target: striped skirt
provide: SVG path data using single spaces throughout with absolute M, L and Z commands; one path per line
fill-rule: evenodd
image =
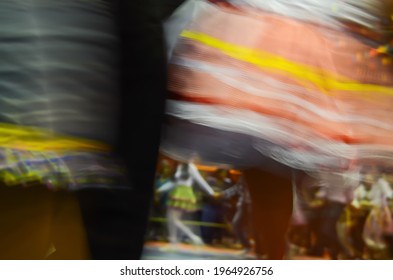
M 180 33 L 174 46 L 169 65 L 170 70 L 168 88 L 171 94 L 167 104 L 167 113 L 169 117 L 162 149 L 179 157 L 188 157 L 194 150 L 208 161 L 233 163 L 244 166 L 273 162 L 294 168 L 312 170 L 322 168 L 346 168 L 355 161 L 366 161 L 375 160 L 392 163 L 393 149 L 393 109 L 393 71 L 391 59 L 386 55 L 374 55 L 376 44 L 343 29 L 309 22 L 252 8 L 219 6 L 203 2 L 203 6 L 185 26 Z

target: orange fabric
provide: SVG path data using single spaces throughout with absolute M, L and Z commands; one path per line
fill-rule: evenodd
M 238 82 L 258 90 L 263 90 L 265 95 L 261 96 L 241 88 L 232 86 L 221 80 L 216 73 L 178 65 L 171 65 L 170 71 L 169 90 L 179 99 L 200 103 L 229 106 L 234 108 L 250 110 L 261 114 L 295 122 L 298 126 L 310 129 L 319 137 L 342 142 L 393 146 L 393 128 L 386 126 L 393 118 L 393 72 L 391 66 L 383 65 L 380 59 L 369 55 L 370 47 L 346 33 L 275 15 L 253 11 L 236 11 L 222 7 L 219 12 L 203 14 L 190 28 L 191 32 L 198 32 L 231 44 L 276 56 L 312 69 L 323 77 L 325 72 L 336 77 L 342 84 L 354 82 L 367 85 L 379 85 L 387 88 L 385 93 L 369 91 L 350 91 L 331 88 L 327 85 L 323 88 L 310 82 L 300 80 L 289 73 L 275 69 L 262 68 L 256 65 L 231 57 L 221 50 L 191 39 L 182 38 L 175 52 L 176 57 L 203 63 L 224 69 L 237 70 L 245 75 L 232 77 Z M 280 90 L 262 80 L 267 77 L 287 86 L 287 91 Z M 322 112 L 317 114 L 314 110 L 292 102 L 291 97 L 307 102 Z M 353 116 L 370 119 L 372 123 L 378 122 L 378 126 L 362 121 L 346 119 Z M 277 91 L 288 96 L 288 100 L 278 99 L 276 95 Z M 327 114 L 341 117 L 341 121 L 327 117 Z M 298 132 L 293 127 L 293 133 Z

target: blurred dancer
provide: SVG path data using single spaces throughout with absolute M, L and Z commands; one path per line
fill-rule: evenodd
M 321 165 L 325 166 L 324 171 L 333 175 L 347 173 L 351 160 L 379 157 L 391 161 L 393 153 L 393 128 L 388 124 L 392 118 L 392 73 L 388 48 L 378 48 L 379 44 L 387 44 L 393 24 L 391 17 L 391 1 L 377 0 L 314 1 L 308 0 L 234 0 L 227 3 L 189 0 L 166 22 L 166 27 L 170 74 L 168 86 L 170 97 L 167 103 L 168 120 L 165 129 L 165 136 L 162 146 L 165 151 L 184 158 L 192 151 L 197 151 L 206 162 L 226 163 L 244 171 L 253 201 L 254 224 L 260 233 L 262 246 L 268 258 L 281 258 L 285 239 L 285 234 L 292 209 L 291 172 L 295 169 L 318 174 Z M 340 250 L 336 230 L 336 223 L 345 206 L 351 199 L 344 192 L 351 193 L 343 181 L 327 178 L 326 195 L 328 202 L 324 210 L 324 235 L 335 258 Z
M 140 256 L 151 196 L 154 176 L 164 104 L 166 79 L 166 65 L 163 35 L 161 22 L 175 6 L 164 1 L 48 0 L 1 0 L 0 5 L 0 51 L 1 63 L 0 70 L 1 174 L 0 193 L 1 205 L 0 258 L 40 259 L 46 256 L 52 242 L 56 250 L 50 258 L 136 259 Z M 125 176 L 125 168 L 132 176 Z
M 167 205 L 167 220 L 170 244 L 169 249 L 175 249 L 179 241 L 178 236 L 179 231 L 189 238 L 194 245 L 202 245 L 204 244 L 201 238 L 196 234 L 182 221 L 183 215 L 188 212 L 195 212 L 198 208 L 198 202 L 193 189 L 194 184 L 211 196 L 215 196 L 216 195 L 214 191 L 207 183 L 200 174 L 196 166 L 191 161 L 187 163 L 180 163 L 177 168 L 173 181 L 166 183 L 158 189 L 159 194 L 169 190 Z
M 118 53 L 113 51 L 119 47 L 114 5 L 106 1 L 80 1 L 2 0 L 0 5 L 0 56 L 2 61 L 0 68 L 0 135 L 1 172 L 0 193 L 1 205 L 0 258 L 43 259 L 53 244 L 56 249 L 50 258 L 67 259 L 98 258 L 97 250 L 107 258 L 123 258 L 130 253 L 130 241 L 126 243 L 121 234 L 128 232 L 126 219 L 116 225 L 102 217 L 100 224 L 95 217 L 102 211 L 110 213 L 119 206 L 112 205 L 112 198 L 120 193 L 123 199 L 117 199 L 117 205 L 126 200 L 129 194 L 128 184 L 121 161 L 114 153 L 118 137 L 118 122 L 121 94 L 119 84 Z M 97 193 L 106 193 L 106 198 L 99 203 L 94 202 Z M 121 212 L 129 214 L 127 209 L 122 208 Z M 119 249 L 114 240 L 124 248 Z

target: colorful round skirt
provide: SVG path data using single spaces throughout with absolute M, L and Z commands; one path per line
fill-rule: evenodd
M 181 210 L 189 212 L 193 212 L 199 210 L 200 208 L 197 198 L 194 192 L 192 187 L 190 187 L 183 185 L 178 185 L 171 191 L 169 195 L 169 199 L 167 205 L 170 207 Z
M 346 30 L 308 22 L 252 8 L 227 8 L 206 4 L 179 34 L 170 60 L 168 88 L 172 95 L 167 104 L 167 114 L 176 120 L 169 123 L 164 134 L 163 151 L 185 158 L 194 151 L 220 163 L 235 162 L 250 166 L 264 161 L 263 157 L 292 168 L 314 171 L 324 168 L 348 168 L 354 162 L 376 160 L 393 164 L 393 127 L 391 123 L 393 116 L 393 63 L 388 56 L 374 56 L 372 50 L 377 47 L 374 43 L 355 36 Z

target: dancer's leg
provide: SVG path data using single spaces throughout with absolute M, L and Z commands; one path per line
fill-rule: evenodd
M 203 244 L 203 242 L 200 237 L 193 232 L 190 228 L 183 223 L 181 219 L 182 219 L 183 211 L 181 210 L 177 210 L 173 209 L 173 222 L 176 228 L 180 230 L 182 232 L 194 243 L 199 245 Z
M 169 238 L 169 242 L 173 245 L 177 244 L 178 242 L 177 230 L 176 226 L 174 222 L 176 213 L 176 210 L 172 209 L 173 208 L 168 207 L 167 212 L 167 221 Z
M 249 169 L 244 172 L 245 178 L 251 194 L 252 202 L 252 219 L 256 234 L 260 235 L 255 239 L 262 244 L 257 244 L 256 248 L 263 248 L 264 252 L 257 252 L 258 255 L 265 255 L 269 259 L 282 259 L 284 255 L 286 243 L 286 234 L 292 212 L 292 184 L 289 176 L 281 176 L 270 172 L 257 169 Z

